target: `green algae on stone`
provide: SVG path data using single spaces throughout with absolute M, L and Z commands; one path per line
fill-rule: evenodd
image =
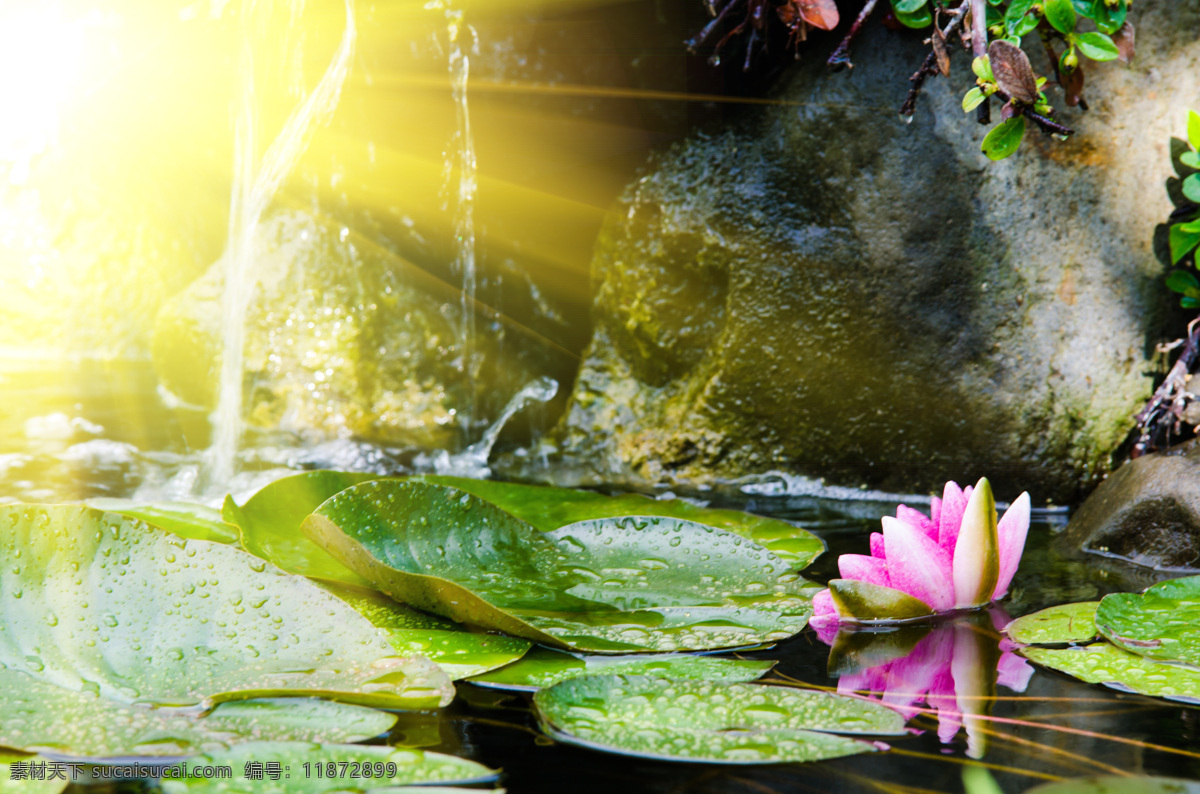
M 1099 602 L 1082 602 L 1051 607 L 1013 620 L 1003 630 L 1015 642 L 1028 645 L 1043 644 L 1070 644 L 1088 642 L 1096 638 L 1098 634 L 1094 620 Z
M 370 583 L 343 565 L 304 535 L 299 528 L 303 520 L 323 502 L 340 491 L 364 481 L 375 479 L 374 475 L 352 472 L 314 471 L 294 475 L 274 481 L 257 492 L 244 505 L 238 506 L 231 496 L 226 497 L 222 510 L 223 520 L 239 529 L 243 548 L 250 553 L 269 561 L 289 572 L 357 587 L 370 588 Z
M 1156 660 L 1181 662 L 1200 667 L 1200 577 L 1193 576 L 1160 582 L 1141 594 L 1117 593 L 1104 596 L 1097 610 L 1095 620 L 1098 629 L 1105 638 L 1127 651 Z
M 492 503 L 542 530 L 551 530 L 584 520 L 630 516 L 654 516 L 684 519 L 742 535 L 767 549 L 799 569 L 804 568 L 825 550 L 824 542 L 808 531 L 787 522 L 734 510 L 700 507 L 679 499 L 654 499 L 638 494 L 624 494 L 612 497 L 589 491 L 427 474 L 419 479 L 461 489 Z
M 691 522 L 659 517 L 632 517 L 582 522 L 545 533 L 469 493 L 429 483 L 376 481 L 341 491 L 305 520 L 304 532 L 391 597 L 449 618 L 560 647 L 607 653 L 716 649 L 762 643 L 792 636 L 806 625 L 816 587 L 800 578 L 779 558 L 743 537 Z
M 539 646 L 516 662 L 500 669 L 470 678 L 469 683 L 491 688 L 524 691 L 533 691 L 573 678 L 590 675 L 644 675 L 676 679 L 693 679 L 732 683 L 748 682 L 758 679 L 772 668 L 776 662 L 733 659 L 705 655 L 663 654 L 632 656 L 580 656 Z
M 574 678 L 543 689 L 533 697 L 538 717 L 547 733 L 558 740 L 608 752 L 666 760 L 734 764 L 806 762 L 876 751 L 876 745 L 836 734 L 895 735 L 903 733 L 905 719 L 895 711 L 869 700 L 794 688 L 647 677 L 602 675 Z
M 1163 663 L 1123 650 L 1105 641 L 1087 646 L 1062 649 L 1038 647 L 1026 647 L 1019 650 L 1022 655 L 1039 664 L 1075 677 L 1089 683 L 1106 685 L 1115 688 L 1200 706 L 1200 671 L 1185 665 Z
M 287 574 L 238 549 L 212 542 L 182 539 L 137 520 L 82 506 L 0 506 L 0 661 L 6 671 L 23 673 L 45 683 L 124 704 L 138 703 L 166 707 L 207 707 L 222 701 L 266 696 L 317 695 L 359 704 L 401 709 L 437 707 L 451 700 L 454 689 L 442 671 L 428 659 L 399 657 L 383 633 L 344 603 L 304 578 Z
M 340 792 L 354 794 L 394 792 L 397 786 L 419 785 L 422 791 L 437 791 L 424 786 L 442 784 L 451 786 L 492 782 L 497 778 L 497 773 L 473 761 L 430 751 L 402 748 L 297 742 L 255 742 L 196 757 L 187 762 L 187 770 L 209 766 L 230 767 L 234 774 L 226 780 L 206 780 L 199 776 L 162 782 L 165 794 L 280 794 L 318 792 Z M 278 765 L 280 775 L 247 776 L 246 771 L 249 763 Z

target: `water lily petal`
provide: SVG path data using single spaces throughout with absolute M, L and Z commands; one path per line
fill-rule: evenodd
M 882 700 L 886 705 L 902 710 L 922 700 L 928 703 L 927 694 L 938 682 L 944 672 L 948 673 L 953 653 L 953 636 L 946 632 L 934 631 L 919 642 L 907 656 L 889 662 L 886 666 L 887 682 Z M 951 682 L 950 691 L 954 692 Z
M 982 477 L 967 502 L 953 557 L 953 573 L 955 606 L 959 608 L 978 606 L 991 601 L 999 576 L 998 535 L 994 497 L 989 482 Z
M 937 711 L 938 726 L 937 733 L 940 741 L 944 744 L 950 743 L 962 727 L 962 714 L 958 711 L 957 696 L 949 663 L 940 672 L 930 689 L 926 699 L 927 705 Z
M 897 507 L 896 517 L 900 520 L 913 526 L 919 529 L 936 542 L 938 540 L 939 532 L 938 525 L 923 513 L 917 510 L 902 504 Z
M 814 596 L 812 604 L 813 610 L 813 615 L 810 622 L 819 618 L 837 614 L 835 605 L 829 590 L 827 589 L 821 591 Z
M 1003 652 L 997 666 L 997 676 L 996 683 L 1007 688 L 1016 693 L 1024 693 L 1034 672 L 1033 666 L 1024 658 L 1010 652 Z
M 882 560 L 886 559 L 886 554 L 883 534 L 876 532 L 872 532 L 869 539 L 871 556 Z
M 966 506 L 967 498 L 956 482 L 948 481 L 945 486 L 939 513 L 939 544 L 948 554 L 952 555 L 954 550 L 961 524 L 963 512 Z
M 940 518 L 942 506 L 942 499 L 934 495 L 931 499 L 931 513 L 930 511 L 931 520 L 936 524 L 940 524 Z
M 829 589 L 825 589 L 815 595 L 813 601 L 813 614 L 808 623 L 816 631 L 819 640 L 826 644 L 832 644 L 838 632 L 839 617 Z
M 1027 492 L 1021 494 L 1010 506 L 998 523 L 999 576 L 993 594 L 993 600 L 1004 596 L 1018 567 L 1024 548 L 1030 523 L 1030 498 Z
M 844 554 L 839 557 L 838 564 L 841 578 L 861 581 L 885 587 L 891 587 L 888 572 L 887 564 L 885 560 L 858 554 Z
M 892 587 L 901 590 L 926 603 L 936 611 L 945 611 L 953 608 L 955 601 L 951 559 L 939 545 L 918 529 L 890 516 L 882 519 L 884 543 L 889 564 L 888 569 Z

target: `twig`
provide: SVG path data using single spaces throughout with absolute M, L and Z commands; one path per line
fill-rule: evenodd
M 845 68 L 853 68 L 849 51 L 852 43 L 859 33 L 863 25 L 876 6 L 878 0 L 867 0 L 845 37 L 826 62 L 835 72 Z
M 1134 418 L 1141 433 L 1129 457 L 1136 458 L 1154 449 L 1154 437 L 1159 433 L 1161 422 L 1172 416 L 1177 433 L 1184 409 L 1189 401 L 1196 398 L 1186 389 L 1192 368 L 1200 361 L 1200 317 L 1189 323 L 1187 340 L 1173 367 L 1147 404 Z
M 1045 115 L 1035 112 L 1029 105 L 1021 105 L 1020 113 L 1040 127 L 1044 132 L 1064 136 L 1074 135 L 1074 130 L 1063 125 Z M 1011 100 L 1011 96 L 1000 90 L 996 90 L 993 94 L 1007 102 Z
M 919 69 L 909 78 L 913 85 L 900 110 L 900 116 L 911 116 L 915 110 L 915 104 L 925 81 L 928 77 L 939 72 L 936 53 L 932 51 L 927 56 Z M 942 37 L 947 40 L 962 24 L 968 11 L 971 7 L 971 3 L 965 0 L 955 10 L 950 21 L 942 31 Z
M 972 24 L 971 39 L 973 56 L 977 58 L 987 54 L 987 40 L 986 7 L 985 0 L 969 0 L 971 8 Z M 982 125 L 989 125 L 991 121 L 991 106 L 990 97 L 985 97 L 983 102 L 978 106 L 976 113 L 977 122 Z
M 1069 136 L 1074 134 L 1074 130 L 1059 123 L 1048 117 L 1027 109 L 1023 113 L 1024 116 L 1033 121 L 1045 132 L 1062 136 Z
M 695 53 L 699 47 L 708 39 L 733 8 L 739 4 L 739 0 L 730 0 L 710 22 L 693 38 L 684 42 L 690 52 Z M 710 11 L 713 9 L 713 5 L 709 5 Z

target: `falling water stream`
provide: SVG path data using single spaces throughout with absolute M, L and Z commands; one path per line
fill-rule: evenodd
M 236 472 L 238 448 L 242 433 L 243 375 L 246 312 L 252 283 L 255 231 L 264 211 L 305 149 L 318 122 L 328 117 L 336 106 L 355 45 L 356 27 L 352 0 L 345 0 L 346 22 L 341 42 L 326 72 L 308 95 L 292 112 L 260 161 L 256 158 L 259 117 L 254 78 L 253 20 L 257 4 L 247 2 L 242 11 L 241 91 L 236 111 L 233 184 L 227 243 L 224 258 L 221 362 L 217 408 L 213 420 L 213 442 L 207 457 L 205 482 L 215 489 L 224 488 Z
M 463 404 L 459 406 L 458 415 L 464 438 L 469 441 L 475 413 L 475 396 L 473 382 L 476 375 L 474 361 L 476 271 L 474 206 L 477 189 L 477 164 L 471 127 L 467 92 L 470 67 L 470 51 L 474 31 L 465 23 L 463 10 L 447 4 L 445 8 L 449 46 L 448 66 L 457 127 L 454 136 L 454 153 L 447 156 L 447 188 L 454 193 L 454 218 L 455 264 L 462 281 L 461 306 L 462 317 L 460 330 L 461 368 L 466 385 Z

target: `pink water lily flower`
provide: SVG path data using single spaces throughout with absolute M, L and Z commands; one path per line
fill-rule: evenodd
M 1030 521 L 1030 497 L 1023 492 L 997 522 L 995 503 L 990 484 L 986 478 L 962 490 L 955 482 L 947 482 L 942 498 L 933 497 L 930 516 L 900 504 L 895 517 L 882 518 L 882 533 L 870 534 L 870 556 L 844 553 L 838 561 L 841 578 L 832 580 L 829 589 L 821 591 L 814 600 L 814 627 L 845 621 L 892 621 L 918 618 L 930 614 L 983 606 L 1005 595 L 1022 556 Z

